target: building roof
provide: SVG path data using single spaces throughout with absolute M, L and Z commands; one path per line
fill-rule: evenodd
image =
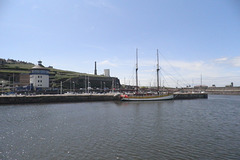
M 37 64 L 39 65 L 34 65 L 36 66 L 32 67 L 32 69 L 45 70 L 50 70 L 46 68 L 41 65 Z

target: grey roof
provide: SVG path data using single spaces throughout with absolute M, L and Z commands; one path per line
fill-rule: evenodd
M 46 70 L 50 70 L 40 65 L 34 65 L 36 66 L 32 67 L 32 69 L 37 69 Z

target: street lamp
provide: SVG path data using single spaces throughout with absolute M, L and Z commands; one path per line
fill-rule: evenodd
M 105 82 L 103 82 L 104 86 L 104 93 L 105 91 L 106 86 L 105 88 Z
M 2 82 L 2 97 L 3 95 L 3 80 Z
M 62 94 L 62 80 L 60 83 L 60 94 Z
M 73 91 L 75 94 L 75 82 L 73 80 Z
M 91 83 L 89 81 L 88 84 L 88 94 L 89 92 L 89 91 L 91 87 Z

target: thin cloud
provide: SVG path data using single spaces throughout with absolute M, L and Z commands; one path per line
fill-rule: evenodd
M 224 58 L 219 58 L 214 60 L 214 61 L 220 63 L 225 62 L 229 59 L 226 57 L 222 57 Z
M 239 85 L 238 81 L 239 79 L 239 73 L 237 67 L 240 67 L 240 57 L 230 58 L 226 57 L 205 61 L 192 61 L 194 62 L 187 61 L 183 61 L 171 60 L 167 62 L 162 60 L 160 68 L 162 85 L 164 82 L 166 86 L 176 87 L 177 85 L 182 87 L 188 85 L 199 85 L 201 82 L 201 76 L 202 78 L 202 84 L 210 86 L 213 84 L 220 86 L 224 86 L 231 83 L 229 82 L 234 82 L 234 84 Z M 141 85 L 145 85 L 147 86 L 152 85 L 156 85 L 156 60 L 145 60 L 141 59 L 139 63 L 145 64 L 139 66 L 138 75 L 139 73 L 139 80 L 141 83 Z M 128 81 L 135 82 L 134 78 L 136 72 L 132 72 L 133 74 Z M 231 68 L 237 71 L 231 72 Z M 126 71 L 125 73 L 121 73 L 126 76 Z M 227 65 L 221 65 L 225 63 Z
M 162 69 L 160 70 L 163 75 L 166 85 L 168 84 L 170 86 L 175 86 L 178 82 L 178 85 L 185 86 L 193 83 L 198 84 L 200 83 L 200 78 L 201 74 L 204 78 L 206 78 L 204 82 L 207 85 L 211 85 L 215 83 L 212 79 L 207 81 L 207 77 L 215 77 L 223 76 L 228 76 L 232 75 L 216 63 L 212 63 L 208 61 L 193 61 L 195 62 L 181 61 L 172 60 L 167 62 L 163 60 L 160 67 Z M 140 74 L 139 74 L 142 84 L 146 84 L 147 85 L 149 84 L 149 80 L 151 81 L 153 77 L 151 76 L 155 76 L 154 72 L 156 72 L 156 68 L 155 61 L 150 62 L 152 61 L 146 60 L 147 61 L 142 60 L 141 62 L 145 64 L 150 64 L 151 68 L 147 68 L 143 65 L 140 71 L 139 69 Z M 239 59 L 235 59 L 237 65 Z M 221 60 L 224 61 L 224 59 Z
M 239 57 L 235 57 L 230 60 L 230 62 L 233 66 L 238 67 L 240 67 L 240 55 Z
M 214 62 L 225 64 L 232 65 L 230 66 L 236 67 L 240 67 L 240 56 L 237 57 L 229 58 L 226 57 L 215 59 Z
M 99 65 L 104 66 L 111 66 L 116 67 L 117 65 L 116 64 L 109 61 L 109 60 L 105 60 L 101 62 L 99 62 Z

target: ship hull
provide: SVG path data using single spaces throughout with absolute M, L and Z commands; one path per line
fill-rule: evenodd
M 128 96 L 122 97 L 122 99 L 120 100 L 125 101 L 160 101 L 167 100 L 171 100 L 173 99 L 173 95 L 161 95 L 159 96 Z

